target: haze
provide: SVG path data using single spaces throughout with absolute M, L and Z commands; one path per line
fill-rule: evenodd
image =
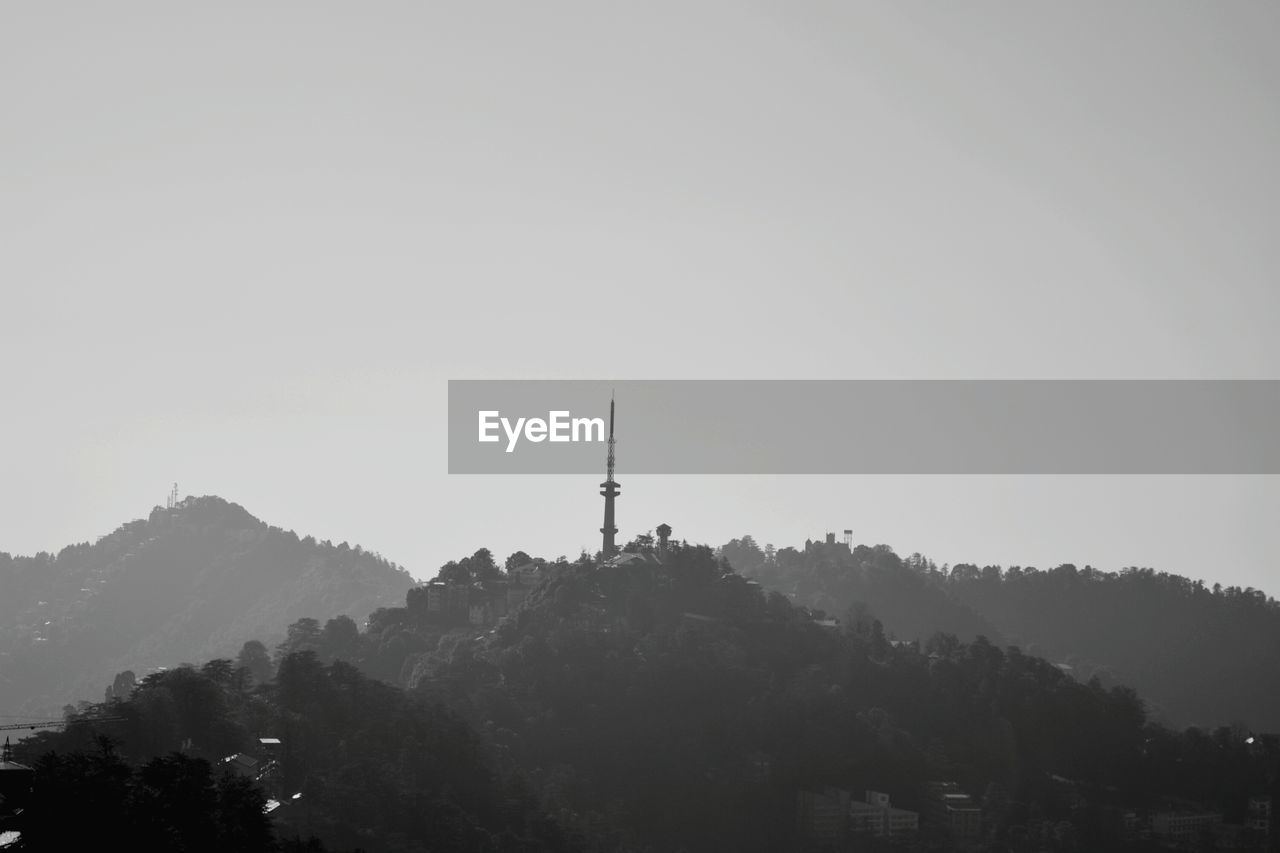
M 174 479 L 183 494 L 222 494 L 272 524 L 376 550 L 422 577 L 479 546 L 553 556 L 599 546 L 599 477 L 449 477 L 445 472 L 445 380 L 463 378 L 1277 378 L 1280 152 L 1280 8 L 1272 4 L 733 4 L 69 4 L 25 1 L 0 10 L 0 550 L 26 554 L 96 537 L 160 504 Z M 1277 478 L 628 477 L 625 401 L 619 401 L 620 537 L 670 522 L 677 538 L 718 544 L 747 532 L 782 547 L 833 529 L 951 563 L 1142 565 L 1276 593 Z

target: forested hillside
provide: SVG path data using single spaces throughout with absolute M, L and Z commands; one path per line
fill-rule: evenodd
M 1211 811 L 1227 823 L 1235 849 L 1265 850 L 1266 840 L 1243 827 L 1249 798 L 1280 795 L 1280 739 L 1237 728 L 1175 730 L 1150 722 L 1139 692 L 1074 675 L 1020 648 L 940 631 L 920 641 L 897 638 L 865 604 L 839 624 L 735 572 L 708 547 L 671 543 L 660 548 L 641 536 L 617 560 L 539 561 L 514 553 L 501 569 L 486 549 L 442 567 L 436 584 L 412 586 L 398 605 L 377 608 L 361 626 L 348 616 L 297 619 L 274 650 L 253 639 L 234 658 L 150 675 L 135 686 L 123 672 L 108 703 L 82 709 L 67 730 L 25 740 L 17 755 L 37 770 L 37 795 L 22 819 L 27 849 L 64 849 L 84 827 L 55 818 L 66 802 L 82 802 L 88 819 L 166 838 L 217 839 L 200 829 L 215 820 L 252 850 L 274 845 L 372 853 L 418 850 L 776 851 L 818 849 L 796 810 L 803 791 L 887 791 L 896 806 L 921 815 L 920 830 L 889 840 L 852 835 L 840 849 L 941 852 L 958 849 L 952 830 L 933 816 L 934 786 L 943 781 L 971 794 L 982 824 L 967 849 L 1020 853 L 1101 853 L 1158 849 L 1134 827 L 1159 813 Z M 855 549 L 885 595 L 926 587 L 943 616 L 975 618 L 941 574 L 918 557 L 895 567 L 891 550 Z M 497 622 L 450 621 L 443 596 L 467 589 L 473 602 L 536 577 L 519 602 Z M 254 761 L 249 788 L 225 778 L 237 751 Z M 251 805 L 278 802 L 264 825 Z M 193 842 L 154 849 L 204 849 Z
M 288 624 L 302 616 L 330 617 L 344 612 L 363 616 L 381 605 L 400 601 L 413 582 L 408 573 L 377 555 L 343 544 L 320 543 L 263 523 L 237 505 L 215 497 L 188 498 L 172 509 L 156 508 L 147 519 L 132 521 L 99 540 L 29 557 L 0 557 L 0 713 L 56 717 L 65 703 L 100 698 L 116 672 L 131 670 L 141 675 L 154 668 L 234 653 L 247 638 L 279 638 Z
M 312 651 L 283 656 L 275 676 L 262 684 L 226 659 L 155 674 L 143 680 L 128 697 L 87 709 L 62 732 L 42 734 L 18 744 L 16 755 L 35 770 L 34 792 L 16 826 L 21 829 L 20 851 L 65 851 L 100 846 L 102 838 L 118 838 L 127 849 L 154 851 L 266 853 L 275 850 L 405 853 L 422 850 L 553 851 L 576 849 L 541 811 L 520 777 L 498 775 L 480 738 L 455 713 L 366 677 L 346 662 L 321 665 Z M 263 736 L 280 740 L 278 747 L 263 747 Z
M 1280 731 L 1280 604 L 1259 590 L 1220 587 L 1149 569 L 1128 569 L 1114 574 L 1067 564 L 1051 569 L 968 565 L 940 566 L 916 553 L 903 560 L 886 546 L 845 548 L 842 543 L 811 542 L 804 550 L 785 548 L 768 554 L 749 535 L 725 544 L 720 551 L 735 568 L 795 602 L 827 610 L 832 616 L 856 619 L 856 609 L 863 606 L 880 616 L 887 631 L 902 639 L 926 638 L 934 631 L 951 632 L 966 640 L 982 635 L 1054 661 L 1083 682 L 1096 675 L 1106 684 L 1129 684 L 1143 696 L 1152 715 L 1176 725 L 1213 727 L 1238 723 L 1267 731 Z

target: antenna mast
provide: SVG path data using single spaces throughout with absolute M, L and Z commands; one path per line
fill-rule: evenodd
M 610 414 L 610 430 L 608 442 L 607 471 L 607 481 L 613 481 L 615 472 L 615 445 L 614 428 L 615 400 L 611 393 Z
M 615 480 L 615 439 L 614 434 L 615 402 L 611 393 L 610 412 L 610 430 L 608 442 L 607 471 L 607 480 L 600 484 L 601 489 L 600 494 L 605 498 L 604 513 L 604 524 L 600 530 L 602 534 L 602 554 L 604 559 L 608 559 L 616 553 L 615 537 L 617 532 L 614 502 L 620 491 L 619 485 Z

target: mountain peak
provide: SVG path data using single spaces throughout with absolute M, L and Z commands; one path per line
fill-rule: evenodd
M 248 638 L 272 642 L 283 636 L 287 625 L 304 616 L 327 618 L 345 614 L 361 620 L 376 609 L 401 603 L 414 581 L 407 571 L 371 551 L 335 545 L 268 525 L 237 504 L 217 496 L 186 497 L 171 508 L 155 507 L 147 518 L 127 522 L 95 542 L 69 546 L 53 557 L 16 557 L 0 565 L 0 679 L 7 687 L 0 699 L 0 713 L 55 714 L 66 702 L 97 697 L 115 673 L 128 669 L 141 673 L 151 668 L 217 656 L 232 656 Z

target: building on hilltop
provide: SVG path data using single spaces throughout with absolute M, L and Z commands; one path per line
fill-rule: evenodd
M 823 541 L 806 539 L 804 553 L 809 554 L 839 556 L 846 556 L 852 552 L 852 530 L 845 529 L 843 541 L 837 541 L 835 532 L 826 532 Z
M 444 627 L 481 627 L 494 625 L 518 607 L 542 578 L 544 566 L 531 562 L 522 566 L 513 568 L 504 578 L 469 583 L 449 582 L 437 579 L 419 585 L 417 592 L 410 590 L 410 601 L 425 594 L 425 612 L 423 616 L 427 623 Z

